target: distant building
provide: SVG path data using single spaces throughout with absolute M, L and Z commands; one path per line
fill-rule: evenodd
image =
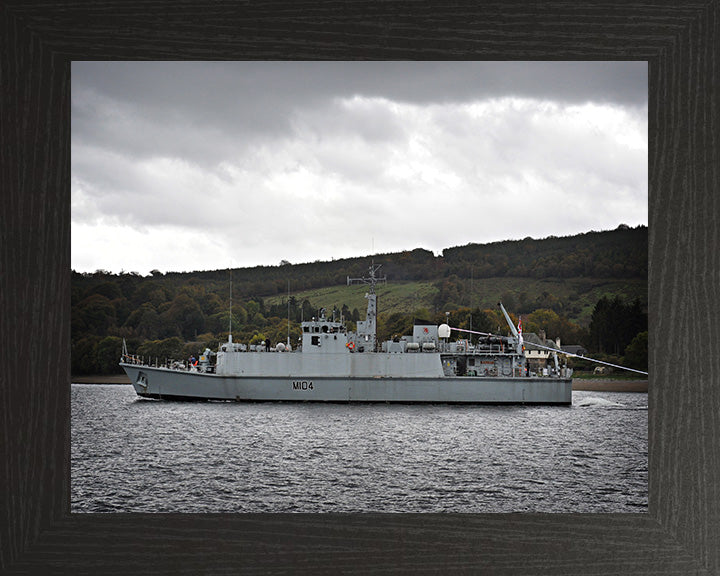
M 544 368 L 554 367 L 553 352 L 546 348 L 550 348 L 560 351 L 560 339 L 553 340 L 547 338 L 545 332 L 541 330 L 539 334 L 531 333 L 523 333 L 523 338 L 525 350 L 524 350 L 528 365 L 529 370 L 540 374 Z M 537 344 L 545 348 L 538 348 L 531 345 Z

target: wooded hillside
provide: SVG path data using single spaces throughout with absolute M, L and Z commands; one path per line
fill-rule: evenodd
M 379 287 L 379 339 L 409 331 L 415 318 L 443 322 L 447 311 L 456 326 L 492 331 L 504 329 L 504 322 L 497 316 L 496 303 L 500 298 L 516 320 L 521 314 L 526 331 L 544 330 L 550 338 L 560 337 L 563 343 L 581 344 L 589 350 L 622 355 L 635 336 L 647 330 L 647 227 L 620 227 L 614 231 L 590 232 L 575 236 L 475 244 L 445 249 L 440 257 L 424 249 L 323 262 L 166 274 L 154 271 L 146 277 L 133 272 L 113 274 L 100 270 L 93 273 L 72 273 L 72 374 L 115 373 L 123 337 L 132 351 L 149 356 L 183 358 L 224 341 L 231 325 L 235 341 L 251 342 L 266 339 L 295 342 L 300 333 L 298 322 L 316 315 L 319 307 L 325 307 L 352 323 L 364 317 L 364 286 L 346 286 L 346 278 L 364 276 L 372 261 L 382 265 L 381 273 L 387 276 L 388 283 Z M 605 332 L 620 331 L 609 318 L 614 314 L 639 316 L 620 337 Z M 232 318 L 229 311 L 232 281 Z

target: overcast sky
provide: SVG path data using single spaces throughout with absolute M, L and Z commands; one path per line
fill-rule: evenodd
M 72 269 L 86 273 L 101 269 L 113 272 L 187 271 L 308 262 L 424 248 L 439 254 L 446 247 L 503 240 L 558 236 L 648 223 L 647 64 L 643 62 L 72 62 L 72 156 L 71 201 Z

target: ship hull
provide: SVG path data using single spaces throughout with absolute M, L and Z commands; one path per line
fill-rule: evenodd
M 554 404 L 569 405 L 572 401 L 572 378 L 450 377 L 338 377 L 322 376 L 302 377 L 280 376 L 229 376 L 121 363 L 139 396 L 148 398 L 190 400 L 245 401 L 336 402 L 428 403 L 521 404 Z

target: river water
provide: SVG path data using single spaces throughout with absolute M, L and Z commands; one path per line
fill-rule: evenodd
M 71 512 L 314 512 L 599 512 L 648 512 L 648 393 L 573 392 L 573 406 L 507 406 L 275 403 L 190 403 L 139 399 L 130 385 L 71 385 Z

